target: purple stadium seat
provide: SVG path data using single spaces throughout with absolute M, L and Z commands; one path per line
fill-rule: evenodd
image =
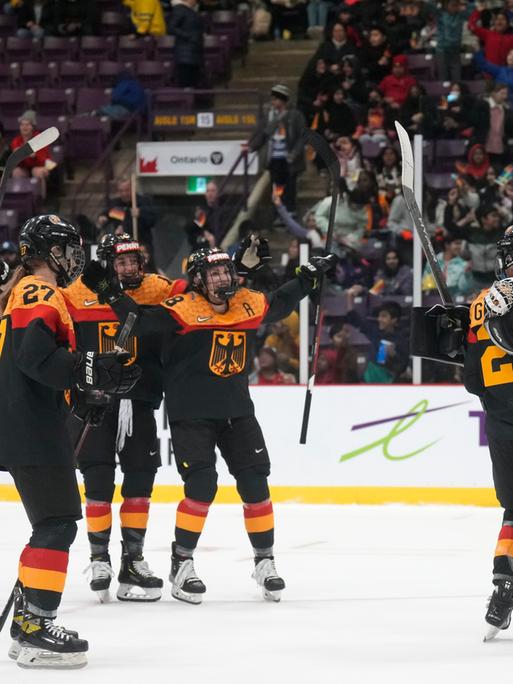
M 76 104 L 76 110 L 77 114 L 82 114 L 90 112 L 110 103 L 111 101 L 111 89 L 105 88 L 82 88 L 77 91 Z
M 155 42 L 155 60 L 171 60 L 174 58 L 175 40 L 174 36 L 166 35 L 156 37 Z
M 386 145 L 384 144 L 371 141 L 361 141 L 361 148 L 362 156 L 366 158 L 372 159 L 376 159 L 381 153 L 383 149 Z
M 434 68 L 434 59 L 432 54 L 407 54 L 409 71 L 416 77 L 420 79 L 433 79 L 435 75 Z
M 450 87 L 450 83 L 443 83 L 439 81 L 423 81 L 422 85 L 424 86 L 427 95 L 433 97 L 439 97 L 443 95 L 447 95 L 449 91 Z
M 54 116 L 65 115 L 70 113 L 74 104 L 75 91 L 71 88 L 66 89 L 46 88 L 39 88 L 36 93 L 35 104 L 38 114 L 43 115 L 50 115 Z
M 14 117 L 18 116 L 26 110 L 30 102 L 29 95 L 26 90 L 4 90 L 3 88 L 0 92 L 0 115 L 3 117 L 9 116 Z
M 140 37 L 134 40 L 133 36 L 124 35 L 119 37 L 118 42 L 117 55 L 118 61 L 122 62 L 129 61 L 137 61 L 148 60 L 153 55 L 154 47 L 153 38 L 150 36 Z
M 36 39 L 28 38 L 21 38 L 13 36 L 9 36 L 6 41 L 4 56 L 6 62 L 10 62 L 19 61 L 19 62 L 33 60 L 39 55 L 40 42 Z
M 133 29 L 131 22 L 127 14 L 123 12 L 109 11 L 104 11 L 101 16 L 101 31 L 103 36 L 117 36 L 130 33 Z
M 454 170 L 454 165 L 457 160 L 465 161 L 467 152 L 467 140 L 449 140 L 437 139 L 435 145 L 434 168 L 438 172 L 449 171 Z
M 323 303 L 323 307 L 325 316 L 330 316 L 332 317 L 345 315 L 349 310 L 347 297 L 343 294 L 332 296 L 327 296 Z
M 0 88 L 9 88 L 12 83 L 12 67 L 8 64 L 4 64 L 0 63 Z
M 426 183 L 429 188 L 435 191 L 442 193 L 447 191 L 455 185 L 453 178 L 453 174 L 449 173 L 426 173 Z
M 463 81 L 464 84 L 467 88 L 470 94 L 478 96 L 485 94 L 486 90 L 486 80 L 473 80 L 471 81 Z
M 4 200 L 4 208 L 17 211 L 20 223 L 35 214 L 41 197 L 41 193 L 40 180 L 33 178 L 16 178 L 8 180 L 7 188 Z
M 93 63 L 73 62 L 64 61 L 64 62 L 57 63 L 57 75 L 56 80 L 60 87 L 78 88 L 88 84 L 91 78 L 91 72 L 95 73 L 95 67 Z
M 21 69 L 18 78 L 19 85 L 24 88 L 35 88 L 39 86 L 47 87 L 52 85 L 54 69 L 49 64 L 43 63 L 26 61 L 21 64 Z
M 0 14 L 0 36 L 5 37 L 11 36 L 15 33 L 16 29 L 17 21 L 15 16 Z
M 178 89 L 161 89 L 154 92 L 153 107 L 154 112 L 164 111 L 165 112 L 176 110 L 183 111 L 190 111 L 193 109 L 194 101 L 194 96 L 192 93 Z
M 81 117 L 77 116 L 69 119 L 69 127 L 68 140 L 66 148 L 66 152 L 70 160 L 74 160 L 97 159 L 104 151 L 107 139 L 106 128 L 108 122 L 92 116 L 90 117 L 85 116 Z
M 130 65 L 112 61 L 102 61 L 97 64 L 97 69 L 95 79 L 95 85 L 103 87 L 109 87 L 113 85 L 116 79 L 123 71 L 130 70 Z
M 135 72 L 139 81 L 140 81 L 144 88 L 161 88 L 169 83 L 174 74 L 174 63 L 169 61 L 165 62 L 157 61 L 142 61 L 135 64 Z
M 80 44 L 80 54 L 82 59 L 98 61 L 103 59 L 107 60 L 114 57 L 117 46 L 117 41 L 115 37 L 111 36 L 82 36 Z
M 60 62 L 65 61 L 72 61 L 76 59 L 78 53 L 79 45 L 78 38 L 74 37 L 61 37 L 47 36 L 43 38 L 42 51 L 42 56 L 45 61 L 56 61 Z
M 37 126 L 39 130 L 44 130 L 49 127 L 55 126 L 59 130 L 60 134 L 60 138 L 58 140 L 62 143 L 67 135 L 68 125 L 67 117 L 62 115 L 61 116 L 49 115 L 40 115 L 38 112 L 37 121 Z
M 6 240 L 17 241 L 19 228 L 17 211 L 10 209 L 2 209 L 0 212 L 0 228 L 2 231 L 2 241 Z

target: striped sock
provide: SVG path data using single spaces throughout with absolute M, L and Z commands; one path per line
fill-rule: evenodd
M 91 552 L 91 556 L 96 556 L 108 554 L 112 521 L 111 502 L 102 502 L 88 499 L 86 502 L 86 515 L 88 536 Z
M 122 538 L 129 555 L 134 556 L 142 555 L 149 514 L 150 500 L 145 497 L 139 497 L 135 498 L 125 498 L 121 506 L 120 511 L 121 528 Z
M 177 508 L 176 518 L 175 537 L 177 546 L 184 550 L 194 550 L 196 547 L 208 514 L 210 503 L 198 501 L 188 498 L 184 498 L 179 504 Z
M 251 543 L 256 555 L 262 555 L 263 550 L 267 551 L 273 547 L 274 541 L 274 518 L 272 500 L 268 499 L 258 503 L 243 503 L 245 526 Z
M 513 521 L 504 521 L 501 529 L 499 535 L 495 551 L 494 564 L 494 576 L 497 580 L 504 576 L 512 577 L 513 573 Z
M 63 551 L 44 548 L 37 548 L 26 545 L 20 557 L 19 566 L 19 579 L 22 584 L 28 610 L 36 614 L 48 617 L 54 617 L 61 600 L 66 578 L 69 555 L 67 551 Z

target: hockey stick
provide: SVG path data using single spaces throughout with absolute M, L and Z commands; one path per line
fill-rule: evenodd
M 399 122 L 395 120 L 395 125 L 398 135 L 400 144 L 402 159 L 402 189 L 407 209 L 409 213 L 416 231 L 420 239 L 425 256 L 431 269 L 436 286 L 444 305 L 449 305 L 454 302 L 448 288 L 443 274 L 436 257 L 435 252 L 428 233 L 423 221 L 421 213 L 414 194 L 414 162 L 412 149 L 410 140 L 407 132 Z
M 1 632 L 13 605 L 16 592 L 19 586 L 19 580 L 17 579 L 10 594 L 2 612 L 0 615 L 0 632 Z
M 118 336 L 113 350 L 118 353 L 122 353 L 126 351 L 127 342 L 131 334 L 137 319 L 137 314 L 131 311 L 128 315 Z M 74 455 L 75 459 L 77 461 L 84 442 L 91 427 L 91 418 L 86 418 L 86 419 L 80 431 L 74 447 Z M 96 409 L 92 408 L 91 411 Z
M 332 187 L 330 211 L 324 252 L 325 256 L 331 251 L 335 217 L 339 195 L 340 165 L 338 159 L 328 143 L 323 137 L 314 131 L 307 129 L 303 135 L 305 142 L 313 148 L 325 164 L 329 171 Z M 313 389 L 315 381 L 322 323 L 321 308 L 325 287 L 325 277 L 321 275 L 318 289 L 317 300 L 315 304 L 314 329 L 314 336 L 312 346 L 308 377 L 303 413 L 300 440 L 300 444 L 306 444 Z
M 59 136 L 59 130 L 55 127 L 50 127 L 32 138 L 19 148 L 10 154 L 6 162 L 3 173 L 0 179 L 0 208 L 2 205 L 7 187 L 7 183 L 14 169 L 21 161 L 42 149 L 52 144 Z

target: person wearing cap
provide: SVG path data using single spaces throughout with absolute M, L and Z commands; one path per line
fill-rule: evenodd
M 48 147 L 44 147 L 30 156 L 21 161 L 13 171 L 13 178 L 28 178 L 33 177 L 41 180 L 42 190 L 43 197 L 46 193 L 46 181 L 50 172 L 56 165 L 50 157 L 50 151 Z M 11 151 L 15 151 L 39 133 L 36 127 L 36 113 L 32 110 L 27 110 L 18 118 L 19 126 L 19 135 L 12 140 L 10 146 Z
M 379 85 L 379 90 L 383 93 L 385 100 L 391 107 L 398 108 L 404 103 L 412 86 L 417 83 L 416 79 L 408 73 L 408 61 L 406 55 L 397 55 L 393 58 L 392 65 L 392 73 L 383 78 Z
M 303 134 L 306 124 L 303 114 L 294 107 L 290 107 L 290 92 L 287 86 L 281 84 L 277 84 L 271 88 L 270 106 L 264 118 L 265 123 L 253 136 L 249 144 L 251 151 L 258 150 L 267 144 L 266 163 L 271 175 L 271 182 L 282 194 L 282 201 L 289 212 L 295 212 L 296 202 L 296 186 L 297 176 L 305 170 L 304 147 Z

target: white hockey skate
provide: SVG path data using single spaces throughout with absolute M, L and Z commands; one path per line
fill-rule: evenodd
M 172 583 L 172 595 L 175 599 L 196 605 L 202 602 L 203 595 L 206 591 L 205 585 L 197 576 L 194 567 L 193 559 L 176 555 L 175 550 L 176 544 L 173 542 L 172 564 L 169 579 Z
M 96 558 L 92 557 L 90 565 L 84 570 L 84 574 L 89 574 L 89 582 L 91 590 L 96 593 L 100 603 L 106 603 L 110 601 L 110 594 L 109 589 L 111 581 L 114 575 L 109 557 L 107 553 L 105 556 Z
M 261 587 L 264 599 L 269 601 L 278 602 L 281 600 L 281 592 L 285 587 L 285 582 L 278 574 L 275 566 L 274 557 L 255 558 L 255 568 L 252 576 L 256 581 L 258 586 Z

